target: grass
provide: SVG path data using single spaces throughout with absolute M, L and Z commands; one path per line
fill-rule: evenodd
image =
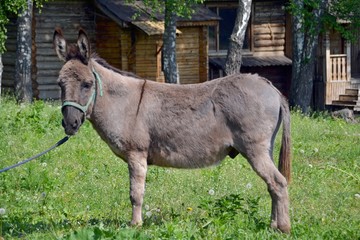
M 129 186 L 127 165 L 121 160 L 114 156 L 105 143 L 102 142 L 88 122 L 84 124 L 78 134 L 61 147 L 21 167 L 0 174 L 0 239 L 47 239 L 360 239 L 360 125 L 332 119 L 325 113 L 318 113 L 311 116 L 304 116 L 293 110 L 292 115 L 293 168 L 293 179 L 290 187 L 292 234 L 288 236 L 272 230 L 268 227 L 270 218 L 271 202 L 265 185 L 252 170 L 244 158 L 226 159 L 217 167 L 195 170 L 184 170 L 150 167 L 147 178 L 147 185 L 144 203 L 144 224 L 142 228 L 135 228 L 127 226 L 131 216 L 131 209 L 128 192 Z M 49 147 L 64 136 L 61 124 L 61 115 L 58 103 L 38 101 L 31 105 L 18 105 L 10 98 L 2 98 L 0 102 L 0 168 L 10 165 L 40 152 Z

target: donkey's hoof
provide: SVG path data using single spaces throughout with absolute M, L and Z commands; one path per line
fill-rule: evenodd
M 281 231 L 283 233 L 290 234 L 291 228 L 290 224 L 284 224 L 278 225 L 278 223 L 274 221 L 272 221 L 271 224 L 271 228 L 277 230 Z
M 291 226 L 289 225 L 279 225 L 278 228 L 281 232 L 288 234 L 290 234 L 291 228 Z
M 130 223 L 131 226 L 137 227 L 141 227 L 143 223 L 142 220 L 136 220 L 138 221 L 132 220 Z

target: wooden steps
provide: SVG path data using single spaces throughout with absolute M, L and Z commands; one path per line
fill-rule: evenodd
M 332 100 L 332 105 L 336 107 L 346 107 L 352 109 L 354 109 L 354 111 L 360 111 L 359 91 L 359 89 L 358 88 L 349 88 L 345 90 L 345 94 L 341 94 L 339 97 L 339 100 L 333 101 Z

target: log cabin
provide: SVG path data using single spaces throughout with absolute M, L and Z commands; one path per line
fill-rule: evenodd
M 85 29 L 91 40 L 93 49 L 110 64 L 125 71 L 130 71 L 144 78 L 164 83 L 164 76 L 161 61 L 162 37 L 164 30 L 164 17 L 160 14 L 153 14 L 146 9 L 142 2 L 138 1 L 134 4 L 129 4 L 122 0 L 113 1 L 105 0 L 73 0 L 69 1 L 59 0 L 45 2 L 40 13 L 37 9 L 33 9 L 32 30 L 32 61 L 31 72 L 33 96 L 38 99 L 60 99 L 60 90 L 56 82 L 62 64 L 55 54 L 52 44 L 52 37 L 55 27 L 61 27 L 64 31 L 65 37 L 71 42 L 76 42 L 79 27 Z M 177 18 L 177 61 L 181 84 L 196 83 L 208 81 L 208 51 L 207 36 L 208 26 L 218 25 L 219 17 L 203 5 L 196 5 L 194 13 L 190 18 Z M 16 18 L 9 26 L 9 33 L 6 45 L 8 51 L 3 55 L 4 63 L 4 70 L 2 88 L 6 91 L 14 91 L 14 85 L 16 50 L 18 42 L 16 40 Z
M 321 110 L 330 107 L 334 109 L 341 108 L 349 108 L 359 112 L 360 108 L 360 35 L 356 36 L 357 40 L 353 43 L 343 38 L 340 33 L 332 29 L 322 34 L 319 39 L 319 46 L 317 56 L 317 60 L 316 76 L 314 90 L 314 103 L 316 108 Z M 345 22 L 342 24 L 350 24 Z
M 98 54 L 111 64 L 120 69 L 133 72 L 141 77 L 164 83 L 164 76 L 162 71 L 161 56 L 163 25 L 163 16 L 159 15 L 152 16 L 142 5 L 140 1 L 133 5 L 127 4 L 121 0 L 112 1 L 106 0 L 56 0 L 45 3 L 41 13 L 35 8 L 33 12 L 32 80 L 34 97 L 42 99 L 58 99 L 60 90 L 56 84 L 57 75 L 61 65 L 52 49 L 52 34 L 55 27 L 63 27 L 66 38 L 70 41 L 76 41 L 78 27 L 82 27 L 87 31 Z M 199 83 L 223 76 L 229 38 L 233 28 L 238 4 L 238 0 L 206 0 L 202 6 L 198 6 L 191 19 L 178 19 L 177 30 L 177 57 L 181 84 Z M 284 94 L 288 97 L 291 81 L 291 56 L 292 52 L 291 17 L 285 10 L 286 0 L 253 0 L 251 14 L 244 43 L 241 72 L 256 73 L 269 79 Z M 338 32 L 329 30 L 320 37 L 319 44 L 314 92 L 314 106 L 318 109 L 324 109 L 328 106 L 345 106 L 360 111 L 359 93 L 360 83 L 360 35 L 355 43 L 346 42 Z M 16 20 L 9 25 L 7 47 L 8 51 L 3 55 L 4 69 L 2 89 L 13 91 L 14 84 L 16 49 Z
M 248 24 L 246 36 L 244 42 L 241 72 L 257 73 L 269 79 L 284 95 L 288 96 L 291 82 L 292 52 L 291 16 L 286 11 L 285 5 L 289 1 L 283 0 L 253 0 L 250 19 Z M 331 29 L 320 35 L 317 56 L 313 100 L 313 107 L 318 110 L 347 107 L 360 112 L 360 35 L 356 37 L 357 42 L 352 43 L 344 39 L 339 32 Z M 211 79 L 223 76 L 229 39 L 235 20 L 238 1 L 214 0 L 206 0 L 204 4 L 221 18 L 218 26 L 209 26 L 209 78 Z M 342 24 L 351 24 L 345 22 Z
M 287 96 L 290 88 L 291 72 L 291 27 L 288 20 L 289 18 L 285 10 L 285 0 L 253 0 L 252 3 L 251 15 L 248 23 L 247 30 L 244 42 L 241 72 L 246 73 L 257 73 L 269 79 L 281 92 Z M 204 4 L 221 18 L 218 25 L 209 27 L 209 78 L 213 79 L 224 75 L 224 69 L 229 42 L 229 38 L 232 32 L 237 12 L 238 1 L 207 0 Z

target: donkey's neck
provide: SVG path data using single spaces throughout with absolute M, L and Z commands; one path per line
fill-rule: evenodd
M 97 86 L 97 93 L 95 102 L 89 119 L 95 129 L 106 143 L 107 142 L 111 146 L 117 145 L 116 146 L 117 151 L 122 148 L 120 142 L 114 142 L 126 137 L 129 133 L 128 131 L 133 128 L 132 124 L 135 124 L 135 121 L 138 109 L 139 103 L 140 105 L 145 81 L 135 78 L 129 76 L 125 76 L 121 74 L 103 66 L 94 60 L 93 60 L 89 66 L 98 74 L 101 79 L 103 92 L 103 96 L 99 96 L 99 86 Z M 122 155 L 119 151 L 116 155 Z M 114 151 L 115 147 L 111 147 Z

